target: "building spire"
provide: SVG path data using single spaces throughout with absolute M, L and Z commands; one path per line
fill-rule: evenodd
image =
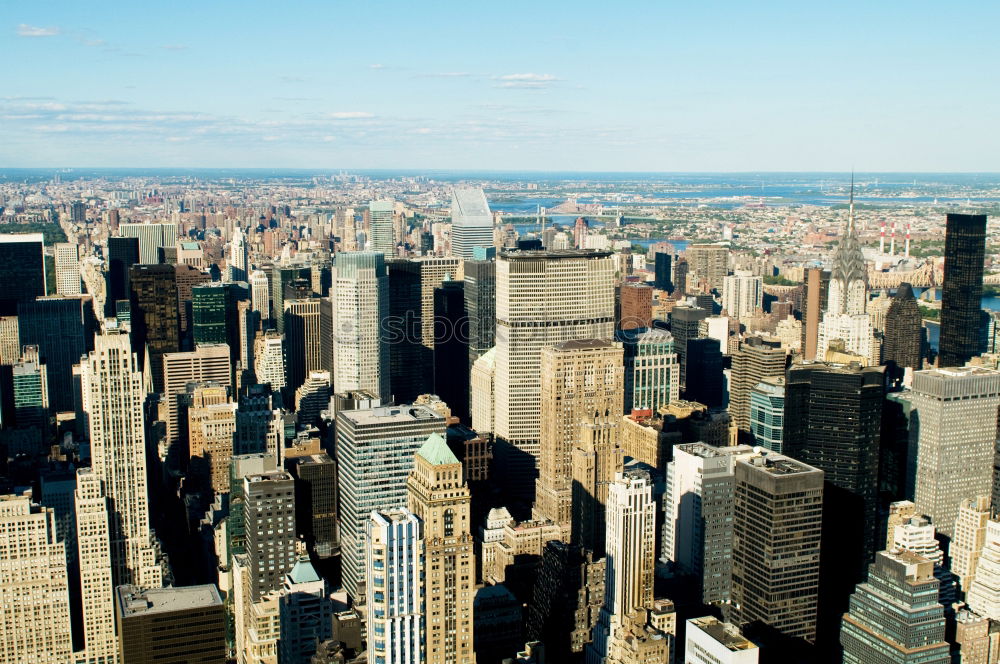
M 849 200 L 849 214 L 847 228 L 847 234 L 854 235 L 855 233 L 854 204 L 854 172 L 852 168 L 851 176 L 851 180 Z

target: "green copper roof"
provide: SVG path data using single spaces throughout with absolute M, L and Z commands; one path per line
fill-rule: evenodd
M 433 465 L 437 465 L 456 464 L 460 463 L 448 446 L 444 438 L 440 434 L 432 433 L 416 453 Z
M 296 563 L 289 573 L 289 576 L 294 584 L 315 582 L 321 579 L 307 557 L 301 557 Z

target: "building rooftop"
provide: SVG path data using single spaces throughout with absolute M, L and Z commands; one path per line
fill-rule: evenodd
M 320 577 L 307 557 L 300 557 L 297 561 L 288 575 L 289 578 L 293 584 L 311 583 L 321 581 Z
M 416 453 L 432 465 L 444 465 L 459 464 L 460 462 L 448 446 L 444 438 L 436 432 L 431 434 Z
M 552 347 L 557 350 L 580 350 L 603 349 L 614 347 L 616 344 L 608 340 L 600 339 L 574 339 L 558 343 Z
M 531 250 L 507 249 L 498 253 L 498 257 L 505 260 L 511 260 L 581 258 L 606 258 L 612 256 L 613 252 L 609 250 L 571 249 Z
M 135 586 L 119 586 L 116 591 L 122 614 L 126 618 L 142 614 L 167 613 L 207 607 L 222 606 L 222 600 L 217 587 L 211 584 L 204 585 L 141 590 Z
M 43 243 L 43 233 L 5 233 L 0 235 L 0 243 L 25 243 L 34 242 Z
M 754 649 L 758 646 L 745 638 L 736 626 L 729 623 L 722 622 L 712 616 L 707 616 L 700 618 L 692 619 L 688 621 L 689 626 L 695 626 L 731 651 L 738 651 Z
M 360 426 L 370 426 L 382 424 L 401 423 L 443 419 L 439 414 L 427 406 L 419 405 L 400 405 L 402 406 L 378 407 L 369 409 L 342 411 L 338 415 L 355 423 Z

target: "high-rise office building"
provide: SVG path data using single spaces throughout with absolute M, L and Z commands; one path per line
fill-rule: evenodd
M 470 373 L 466 371 L 466 363 L 469 357 L 467 328 L 468 321 L 465 309 L 464 282 L 446 278 L 434 292 L 436 338 L 433 357 L 433 392 L 449 405 L 453 415 L 465 423 L 469 422 Z
M 213 281 L 210 274 L 190 265 L 178 263 L 175 267 L 175 280 L 177 288 L 178 310 L 178 320 L 180 329 L 181 345 L 182 349 L 189 350 L 193 347 L 195 342 L 193 338 L 194 300 L 193 291 L 195 287 Z
M 949 548 L 950 567 L 963 593 L 967 593 L 974 577 L 985 541 L 987 525 L 991 515 L 990 500 L 987 495 L 963 500 L 959 507 L 958 515 Z
M 772 451 L 780 453 L 784 452 L 785 385 L 785 379 L 782 375 L 763 378 L 750 392 L 750 422 L 749 431 L 754 445 L 758 445 Z
M 606 559 L 596 560 L 591 552 L 578 545 L 556 540 L 546 542 L 538 568 L 532 601 L 528 609 L 528 638 L 546 643 L 546 651 L 555 661 L 566 662 L 577 661 L 582 657 L 585 645 L 590 642 L 593 629 L 597 623 L 604 600 Z
M 611 252 L 564 250 L 559 251 L 514 251 L 501 253 L 497 262 L 497 310 L 495 407 L 496 459 L 510 479 L 512 492 L 530 500 L 539 452 L 540 425 L 541 349 L 571 339 L 612 339 L 614 323 L 614 268 Z
M 782 637 L 814 641 L 816 635 L 823 498 L 823 471 L 779 454 L 767 452 L 735 460 L 734 524 L 732 579 L 732 600 L 739 620 L 744 623 L 760 621 Z
M 202 585 L 149 589 L 133 586 L 120 586 L 116 592 L 121 664 L 223 664 L 227 661 L 226 642 L 226 613 L 219 591 L 214 585 Z
M 610 642 L 626 617 L 636 609 L 652 608 L 655 559 L 655 503 L 652 497 L 652 483 L 648 474 L 640 470 L 628 470 L 618 474 L 609 487 L 607 510 L 607 553 L 605 583 L 605 601 L 593 633 L 593 641 L 588 647 L 587 661 L 599 661 L 608 656 Z
M 307 556 L 302 555 L 286 576 L 281 591 L 280 610 L 279 662 L 310 662 L 320 644 L 332 638 L 334 622 L 333 617 L 334 603 L 329 596 L 326 582 L 317 572 Z
M 687 349 L 688 341 L 699 337 L 699 323 L 710 313 L 701 307 L 693 306 L 685 302 L 676 304 L 670 313 L 670 331 L 674 338 L 674 345 L 680 367 L 680 384 L 682 392 L 686 385 Z
M 104 493 L 100 477 L 87 467 L 76 471 L 75 511 L 76 541 L 80 582 L 85 661 L 112 661 L 117 654 L 118 648 L 115 626 L 115 607 L 110 544 L 108 500 Z
M 193 351 L 172 353 L 168 353 L 163 356 L 163 386 L 162 391 L 166 405 L 165 435 L 163 441 L 165 449 L 160 450 L 160 457 L 165 459 L 176 444 L 183 439 L 183 435 L 187 430 L 187 422 L 181 401 L 189 383 L 211 383 L 228 389 L 232 396 L 231 382 L 230 349 L 226 344 L 205 344 Z
M 997 432 L 997 415 L 1000 404 L 1000 372 L 981 368 L 965 367 L 919 371 L 913 375 L 910 422 L 918 422 L 920 426 L 911 426 L 911 445 L 916 447 L 916 463 L 914 500 L 918 514 L 928 515 L 943 535 L 951 536 L 960 506 L 965 499 L 990 494 L 993 481 L 993 464 Z
M 711 289 L 722 292 L 724 285 L 724 279 L 728 274 L 730 249 L 727 245 L 704 244 L 689 245 L 684 253 L 691 272 L 695 274 L 698 280 L 704 280 Z
M 492 247 L 494 226 L 492 214 L 482 188 L 457 188 L 452 189 L 451 223 L 451 246 L 453 255 L 464 260 L 473 259 L 473 247 Z
M 402 403 L 412 402 L 420 395 L 431 391 L 431 383 L 428 376 L 431 353 L 422 343 L 422 322 L 421 264 L 417 261 L 404 259 L 394 259 L 386 262 L 389 279 L 389 309 L 392 328 L 386 339 L 389 346 L 390 364 L 390 382 L 391 392 L 395 400 Z
M 314 553 L 323 558 L 331 556 L 337 541 L 337 466 L 333 459 L 326 453 L 298 457 L 290 465 L 296 484 L 297 525 L 300 534 Z
M 393 224 L 394 202 L 390 200 L 372 201 L 369 205 L 370 226 L 368 247 L 370 251 L 382 253 L 388 258 L 395 256 L 395 248 Z
M 7 316 L 16 314 L 18 302 L 27 302 L 47 294 L 47 288 L 43 253 L 44 249 L 44 242 L 42 233 L 29 233 L 27 234 L 0 234 L 0 315 Z
M 887 311 L 882 349 L 883 362 L 889 366 L 890 362 L 894 371 L 899 373 L 908 368 L 915 371 L 921 369 L 922 359 L 922 339 L 923 335 L 922 322 L 922 315 L 913 294 L 912 287 L 907 283 L 901 283 Z
M 30 345 L 38 347 L 40 358 L 46 367 L 48 386 L 49 403 L 53 412 L 71 411 L 74 407 L 72 368 L 92 344 L 93 324 L 92 315 L 87 298 L 56 296 L 49 296 L 18 304 L 16 321 L 18 329 L 19 346 Z
M 993 520 L 988 520 L 984 543 L 976 568 L 973 580 L 966 592 L 966 600 L 970 608 L 978 614 L 993 621 L 1000 620 L 1000 522 Z
M 423 576 L 425 571 L 423 525 L 420 519 L 407 510 L 399 508 L 371 512 L 365 519 L 365 559 L 363 563 L 369 615 L 369 648 L 376 661 L 397 664 L 421 664 L 425 662 L 425 632 L 427 624 L 425 609 Z M 438 616 L 441 626 L 448 616 Z
M 310 371 L 304 383 L 296 390 L 294 402 L 298 423 L 301 428 L 318 425 L 322 418 L 321 413 L 328 408 L 331 394 L 331 382 L 329 372 L 325 371 Z
M 756 664 L 759 660 L 759 649 L 757 645 L 745 638 L 737 627 L 729 623 L 722 622 L 713 616 L 706 616 L 688 620 L 686 627 L 686 638 L 683 664 Z
M 188 445 L 191 459 L 189 467 L 189 479 L 202 480 L 204 488 L 210 488 L 215 494 L 228 493 L 230 486 L 229 470 L 233 452 L 233 441 L 235 433 L 237 404 L 230 401 L 227 386 L 202 384 L 186 394 L 190 401 L 187 411 Z
M 5 495 L 0 497 L 0 631 L 0 660 L 6 663 L 45 664 L 70 661 L 72 644 L 65 544 L 57 539 L 55 516 L 53 509 L 32 504 L 29 496 Z
M 82 293 L 79 258 L 79 246 L 74 243 L 56 243 L 54 247 L 54 263 L 56 282 L 56 293 L 64 295 L 78 295 Z
M 739 318 L 744 318 L 752 315 L 763 306 L 763 281 L 761 277 L 754 275 L 747 271 L 737 271 L 734 275 L 726 276 L 723 281 L 722 300 L 722 307 L 727 311 L 729 316 Z
M 837 340 L 843 343 L 844 351 L 867 359 L 869 364 L 879 364 L 879 358 L 874 345 L 874 334 L 871 316 L 867 313 L 868 287 L 867 267 L 857 235 L 853 209 L 853 193 L 852 189 L 847 225 L 833 256 L 833 262 L 827 296 L 827 308 L 819 325 L 816 353 L 816 360 L 825 360 L 827 352 Z
M 275 330 L 269 330 L 256 336 L 254 348 L 254 370 L 258 384 L 269 385 L 274 394 L 279 394 L 286 386 L 285 356 L 284 351 L 285 341 L 283 335 Z
M 700 590 L 700 595 L 704 604 L 725 603 L 731 598 L 731 588 L 735 477 L 735 460 L 749 457 L 753 451 L 749 446 L 716 447 L 699 442 L 680 445 L 674 449 L 674 457 L 667 467 L 666 489 L 663 500 L 664 520 L 662 536 L 662 559 L 671 565 L 676 574 L 690 578 Z
M 320 301 L 317 297 L 309 299 L 285 299 L 284 304 L 285 334 L 286 344 L 285 348 L 287 360 L 286 373 L 287 379 L 286 388 L 289 394 L 293 394 L 305 381 L 311 371 L 323 370 L 322 357 Z
M 620 286 L 619 293 L 619 306 L 620 310 L 618 326 L 619 331 L 649 329 L 652 325 L 652 302 L 653 288 L 645 283 L 625 283 Z
M 112 569 L 115 585 L 134 583 L 146 588 L 159 588 L 162 584 L 162 575 L 150 525 L 144 406 L 147 395 L 143 373 L 136 354 L 132 352 L 128 334 L 109 333 L 95 337 L 95 349 L 81 360 L 81 398 L 90 441 L 93 472 L 101 479 L 110 507 L 110 534 Z
M 415 455 L 414 468 L 407 481 L 407 507 L 423 524 L 424 551 L 424 572 L 423 577 L 426 624 L 424 660 L 427 664 L 473 661 L 473 601 L 476 572 L 471 531 L 470 492 L 463 476 L 463 467 L 440 434 L 431 434 Z
M 336 431 L 338 460 L 343 576 L 344 587 L 351 596 L 360 599 L 364 594 L 364 524 L 373 510 L 387 509 L 405 504 L 406 480 L 413 467 L 415 454 L 431 434 L 445 435 L 445 419 L 428 406 L 404 406 L 341 411 L 337 413 Z
M 723 354 L 718 340 L 713 338 L 692 338 L 686 342 L 686 367 L 689 371 L 683 393 L 685 400 L 702 404 L 710 408 L 720 408 L 726 403 L 726 396 Z
M 235 228 L 229 246 L 229 255 L 228 264 L 230 281 L 247 281 L 249 274 L 249 258 L 246 237 L 241 228 Z
M 802 349 L 804 360 L 817 360 L 817 351 L 819 336 L 819 325 L 822 319 L 823 313 L 826 309 L 829 286 L 830 272 L 817 268 L 810 268 L 805 271 L 804 280 L 803 309 L 802 313 L 803 329 Z
M 581 541 L 581 528 L 591 531 L 584 545 L 593 550 L 596 540 L 603 540 L 603 513 L 607 498 L 607 486 L 621 469 L 620 431 L 621 425 L 620 405 L 623 388 L 623 352 L 621 344 L 603 340 L 570 340 L 543 349 L 541 353 L 541 408 L 539 466 L 533 513 L 534 520 L 551 520 L 562 527 L 564 540 Z M 574 504 L 574 451 L 578 446 L 586 450 L 592 447 L 596 457 L 591 481 L 579 487 L 578 501 Z M 574 520 L 574 507 L 582 511 Z
M 733 354 L 729 408 L 735 425 L 745 439 L 750 431 L 750 395 L 755 386 L 766 377 L 784 376 L 787 360 L 786 351 L 778 345 L 767 343 L 756 337 L 750 337 L 742 343 L 739 350 Z
M 671 276 L 671 265 L 673 256 L 669 253 L 665 252 L 656 252 L 654 256 L 654 275 L 655 273 L 654 286 L 656 289 L 665 291 L 672 294 L 674 288 Z
M 465 260 L 464 265 L 464 287 L 465 309 L 468 325 L 469 364 L 470 370 L 475 361 L 495 345 L 496 317 L 496 262 L 491 260 Z
M 47 386 L 46 366 L 41 363 L 37 346 L 24 346 L 20 361 L 13 365 L 11 374 L 14 419 L 15 426 L 20 429 L 35 428 L 45 441 L 49 428 L 49 402 Z
M 617 339 L 623 343 L 625 368 L 624 377 L 624 413 L 630 413 L 633 409 L 650 410 L 655 413 L 663 406 L 679 399 L 679 366 L 674 348 L 674 337 L 664 329 L 650 329 L 636 332 L 618 332 Z
M 231 363 L 235 366 L 239 360 L 241 344 L 238 311 L 238 303 L 249 298 L 245 282 L 213 282 L 192 287 L 192 338 L 195 346 L 206 344 L 228 344 Z
M 260 314 L 260 318 L 262 323 L 269 321 L 271 317 L 270 296 L 270 288 L 266 272 L 256 268 L 250 275 L 249 280 L 251 292 L 252 309 Z
M 121 237 L 137 238 L 139 242 L 139 263 L 147 265 L 159 263 L 159 248 L 171 248 L 175 246 L 178 236 L 177 225 L 173 223 L 124 223 L 119 225 L 119 233 Z
M 877 661 L 896 662 L 903 664 L 946 664 L 951 661 L 948 644 L 945 640 L 945 611 L 938 601 L 938 582 L 933 573 L 934 563 L 917 554 L 907 551 L 878 552 L 865 582 L 858 585 L 850 601 L 850 611 L 844 615 L 841 636 L 845 664 L 866 664 Z
M 144 363 L 148 352 L 154 390 L 163 391 L 162 358 L 164 354 L 180 351 L 180 332 L 178 312 L 178 298 L 174 265 L 157 265 L 142 264 L 131 267 L 131 297 L 130 308 L 133 351 L 138 355 L 140 363 Z
M 292 568 L 297 560 L 295 514 L 295 495 L 294 482 L 290 474 L 282 469 L 246 475 L 242 481 L 243 521 L 245 531 L 245 548 L 249 571 L 250 596 L 253 602 L 257 602 L 268 592 L 278 590 L 285 576 Z
M 946 224 L 939 352 L 938 367 L 962 366 L 972 357 L 982 352 L 983 315 L 981 303 L 985 252 L 987 215 L 948 214 Z
M 332 340 L 333 384 L 338 392 L 365 390 L 388 402 L 391 396 L 390 373 L 390 348 L 384 323 L 389 315 L 389 279 L 383 255 L 375 252 L 343 252 L 336 255 L 334 283 L 330 295 L 333 319 Z
M 108 237 L 106 258 L 107 264 L 107 287 L 105 311 L 106 315 L 113 316 L 115 311 L 115 302 L 123 300 L 129 300 L 131 289 L 131 267 L 140 262 L 139 249 L 139 240 L 135 237 Z

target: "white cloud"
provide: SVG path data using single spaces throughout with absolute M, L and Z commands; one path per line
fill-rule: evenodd
M 371 69 L 376 69 L 374 70 L 383 69 L 387 66 L 383 64 L 375 63 L 377 64 L 370 64 L 369 67 Z
M 420 134 L 424 134 L 424 135 L 432 133 L 432 129 L 425 127 L 421 127 L 423 128 L 418 128 L 413 130 L 413 133 Z
M 17 34 L 21 37 L 47 37 L 59 35 L 61 30 L 57 27 L 45 27 L 33 26 L 26 24 L 20 24 L 17 28 Z
M 341 111 L 339 112 L 333 112 L 329 114 L 329 118 L 336 120 L 367 119 L 376 117 L 373 113 L 360 111 Z
M 331 135 L 325 135 L 327 136 L 323 136 L 322 140 L 325 142 L 331 142 L 336 140 L 336 137 Z
M 509 74 L 496 77 L 500 80 L 505 81 L 517 81 L 540 82 L 553 82 L 559 79 L 550 74 L 522 73 L 516 74 Z
M 495 87 L 515 89 L 536 89 L 547 88 L 561 80 L 551 74 L 523 73 L 515 73 L 493 77 L 498 82 Z

